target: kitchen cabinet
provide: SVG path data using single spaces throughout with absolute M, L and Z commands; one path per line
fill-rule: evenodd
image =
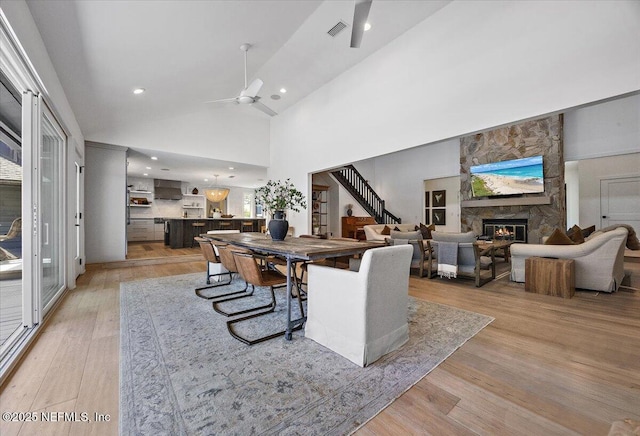
M 131 219 L 130 223 L 127 227 L 127 241 L 151 241 L 155 240 L 155 227 L 153 218 L 148 219 Z
M 154 226 L 154 240 L 158 241 L 163 240 L 164 240 L 164 234 L 165 230 L 164 227 L 164 223 L 155 223 Z

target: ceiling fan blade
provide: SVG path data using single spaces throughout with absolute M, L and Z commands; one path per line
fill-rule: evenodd
M 268 115 L 273 116 L 277 115 L 277 113 L 262 103 L 258 101 L 256 101 L 250 105 L 254 106 L 253 107 L 263 112 Z
M 372 1 L 373 0 L 355 0 L 354 17 L 352 27 L 351 48 L 359 48 L 361 44 L 364 32 L 364 28 L 367 21 Z
M 260 79 L 255 79 L 247 88 L 241 91 L 240 96 L 248 96 L 253 98 L 257 96 L 258 93 L 263 85 L 263 81 Z
M 214 103 L 229 103 L 233 102 L 238 103 L 237 98 L 238 97 L 236 97 L 232 98 L 222 99 L 210 101 L 206 101 L 205 104 Z

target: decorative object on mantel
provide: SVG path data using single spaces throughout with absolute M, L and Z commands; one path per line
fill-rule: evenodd
M 269 180 L 266 185 L 255 190 L 255 197 L 256 203 L 262 204 L 264 211 L 273 215 L 273 219 L 270 220 L 268 226 L 270 234 L 273 240 L 284 240 L 286 236 L 289 227 L 285 212 L 288 210 L 299 212 L 301 208 L 306 209 L 306 203 L 304 195 L 290 182 L 289 178 L 282 182 Z
M 214 175 L 215 179 L 215 186 L 211 188 L 205 189 L 205 194 L 209 201 L 214 203 L 218 203 L 226 199 L 229 193 L 229 188 L 222 188 L 218 187 L 217 178 L 218 180 L 219 175 Z
M 193 196 L 194 195 L 197 195 L 199 191 L 198 191 L 197 187 L 194 187 L 192 191 Z

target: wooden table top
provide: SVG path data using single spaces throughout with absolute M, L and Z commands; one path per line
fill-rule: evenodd
M 252 232 L 231 234 L 203 234 L 202 237 L 235 245 L 263 253 L 279 255 L 298 260 L 312 260 L 351 255 L 361 253 L 370 248 L 384 247 L 384 242 L 376 241 L 350 241 L 338 239 L 321 239 L 292 237 L 288 236 L 282 241 L 274 241 L 267 234 Z
M 479 240 L 474 243 L 484 248 L 490 246 L 492 246 L 496 248 L 503 248 L 508 247 L 514 243 L 516 241 L 508 240 L 497 240 L 489 241 Z

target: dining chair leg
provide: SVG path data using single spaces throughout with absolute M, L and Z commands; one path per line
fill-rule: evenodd
M 273 312 L 275 308 L 275 296 L 274 287 L 283 287 L 281 286 L 270 287 L 274 306 L 272 309 L 256 313 L 243 317 L 238 318 L 233 320 L 227 321 L 227 328 L 232 337 L 248 345 L 252 345 L 282 336 L 284 336 L 286 330 L 280 331 L 254 339 L 249 339 L 241 335 L 235 331 L 234 326 L 239 323 L 268 314 Z M 299 325 L 293 330 L 300 330 L 303 325 Z
M 274 294 L 272 296 L 272 301 L 268 304 L 232 312 L 228 312 L 222 309 L 217 305 L 220 303 L 240 299 L 252 296 L 256 288 L 251 284 L 252 288 L 251 292 L 244 295 L 227 298 L 223 300 L 214 301 L 212 304 L 213 308 L 216 312 L 228 317 L 239 315 L 264 309 L 268 310 L 265 312 L 274 311 L 276 303 Z
M 222 273 L 217 276 L 229 275 L 229 280 L 224 282 L 220 282 L 212 285 L 201 287 L 195 289 L 195 294 L 199 297 L 207 300 L 211 300 L 225 297 L 234 295 L 245 294 L 248 287 L 245 281 L 245 286 L 243 289 L 225 293 L 221 294 L 211 295 L 210 296 L 206 295 L 202 292 L 203 290 L 225 286 L 227 286 L 231 284 L 233 280 L 232 273 Z M 224 301 L 222 300 L 216 300 L 219 301 Z

